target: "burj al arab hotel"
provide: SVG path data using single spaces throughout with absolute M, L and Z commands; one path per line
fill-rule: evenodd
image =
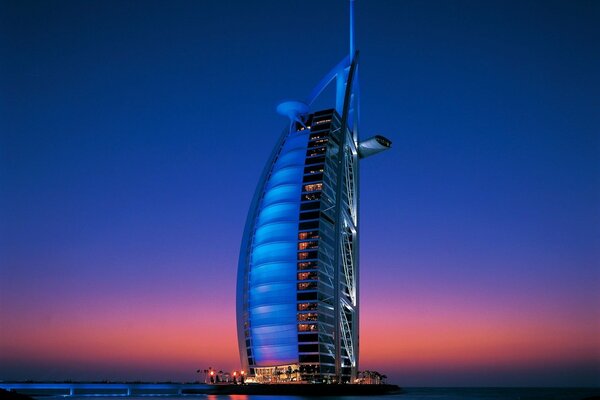
M 379 135 L 363 140 L 359 139 L 359 52 L 354 49 L 353 1 L 350 1 L 350 52 L 324 76 L 304 101 L 283 102 L 276 110 L 290 119 L 266 163 L 249 210 L 240 251 L 237 284 L 237 325 L 240 356 L 243 370 L 257 382 L 323 382 L 350 383 L 356 378 L 359 359 L 359 276 L 358 253 L 359 223 L 358 217 L 359 189 L 358 171 L 361 160 L 390 148 L 391 141 Z M 335 85 L 335 99 L 331 99 L 332 108 L 315 110 L 310 107 L 328 85 Z

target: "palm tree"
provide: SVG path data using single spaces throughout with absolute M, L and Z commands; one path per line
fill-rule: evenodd
M 380 384 L 381 382 L 381 374 L 379 372 L 375 371 L 374 372 L 375 378 L 376 380 L 376 384 Z
M 277 382 L 281 381 L 280 380 L 280 376 L 284 373 L 278 369 L 275 369 L 276 381 Z

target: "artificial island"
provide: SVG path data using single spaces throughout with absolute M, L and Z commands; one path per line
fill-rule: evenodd
M 389 149 L 392 142 L 379 134 L 364 140 L 359 140 L 359 53 L 354 46 L 354 2 L 350 1 L 350 52 L 322 78 L 305 101 L 287 101 L 277 106 L 277 111 L 289 119 L 262 173 L 248 213 L 239 259 L 237 289 L 237 319 L 238 341 L 242 370 L 248 371 L 248 381 L 259 383 L 287 382 L 348 384 L 358 382 L 359 344 L 359 273 L 358 256 L 359 220 L 358 216 L 359 190 L 358 172 L 360 160 Z M 335 85 L 335 99 L 331 99 L 332 108 L 313 110 L 312 105 L 329 85 Z

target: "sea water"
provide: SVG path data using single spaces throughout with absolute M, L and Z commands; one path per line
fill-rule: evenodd
M 579 400 L 588 399 L 600 400 L 600 388 L 461 388 L 409 388 L 403 388 L 403 393 L 378 396 L 328 396 L 327 400 L 459 400 L 463 399 L 468 400 Z M 39 400 L 60 398 L 67 400 L 194 400 L 298 400 L 308 400 L 312 397 L 265 395 L 184 395 L 180 396 L 166 395 L 144 396 L 104 396 L 48 396 L 38 397 Z

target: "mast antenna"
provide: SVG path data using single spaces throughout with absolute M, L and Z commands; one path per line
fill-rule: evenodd
M 354 55 L 355 51 L 354 38 L 354 1 L 356 0 L 350 0 L 350 8 L 349 12 L 350 18 L 350 24 L 349 31 L 350 35 L 349 38 L 350 44 L 350 60 L 353 60 Z

